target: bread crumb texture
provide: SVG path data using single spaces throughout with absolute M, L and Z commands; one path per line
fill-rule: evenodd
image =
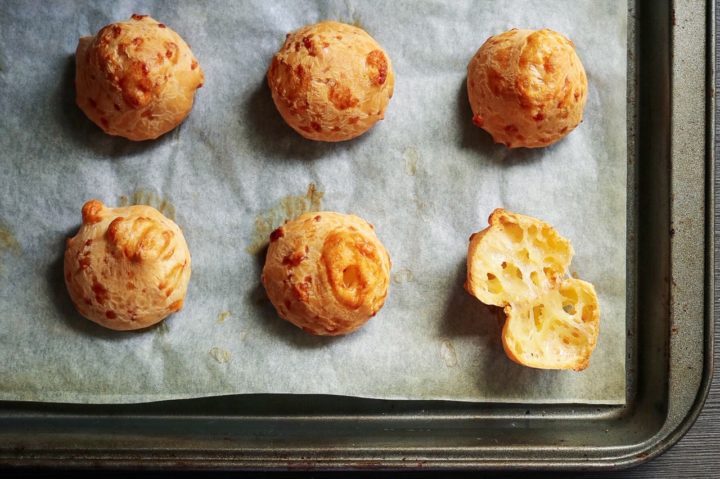
M 599 330 L 599 304 L 593 284 L 568 276 L 568 268 L 574 253 L 572 245 L 549 224 L 531 217 L 497 209 L 489 217 L 489 227 L 471 236 L 467 259 L 467 280 L 465 286 L 468 292 L 486 304 L 502 307 L 506 317 L 502 332 L 502 341 L 507 356 L 517 363 L 534 368 L 582 370 L 586 368 L 597 341 Z

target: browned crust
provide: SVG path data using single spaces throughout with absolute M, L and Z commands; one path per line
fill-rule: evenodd
M 387 252 L 367 222 L 358 217 L 331 212 L 305 214 L 283 226 L 283 235 L 270 243 L 261 279 L 269 298 L 280 316 L 307 332 L 318 335 L 342 335 L 357 330 L 381 309 L 387 295 L 389 284 L 390 259 Z
M 204 83 L 204 74 L 189 47 L 176 32 L 148 16 L 137 15 L 128 21 L 113 23 L 102 28 L 94 37 L 81 37 L 76 53 L 76 102 L 88 117 L 108 134 L 122 136 L 132 140 L 143 140 L 156 138 L 177 126 L 188 114 L 192 106 L 195 92 Z
M 191 272 L 190 254 L 181 231 L 176 224 L 151 207 L 140 205 L 121 208 L 107 208 L 99 200 L 90 200 L 82 207 L 83 223 L 76 236 L 68 240 L 64 257 L 64 277 L 71 300 L 83 316 L 110 329 L 121 330 L 141 329 L 156 323 L 182 307 Z
M 268 84 L 275 104 L 284 120 L 301 135 L 309 139 L 321 141 L 344 141 L 364 133 L 383 117 L 394 87 L 394 78 L 390 61 L 385 52 L 367 33 L 356 27 L 336 22 L 321 22 L 300 29 L 288 35 L 281 49 L 273 56 L 267 75 Z
M 468 97 L 473 113 L 473 123 L 490 133 L 495 142 L 504 144 L 509 147 L 541 147 L 549 145 L 563 138 L 581 122 L 587 95 L 587 78 L 581 62 L 571 41 L 558 33 L 548 29 L 536 30 L 514 29 L 489 38 L 481 47 L 469 63 L 467 79 Z

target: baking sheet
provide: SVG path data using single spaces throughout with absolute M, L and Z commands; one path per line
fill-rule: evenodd
M 3 2 L 0 6 L 0 176 L 0 400 L 118 403 L 241 393 L 313 393 L 401 399 L 446 399 L 463 401 L 618 403 L 625 402 L 626 5 L 621 1 L 391 2 L 94 3 L 90 2 Z M 462 290 L 468 236 L 486 225 L 488 213 L 500 206 L 547 220 L 572 241 L 576 251 L 571 270 L 596 285 L 602 309 L 601 334 L 589 368 L 581 373 L 527 369 L 510 362 L 502 352 L 496 315 Z M 184 310 L 148 331 L 122 333 L 105 330 L 76 314 L 61 279 L 64 242 L 79 226 L 81 205 L 91 197 L 109 204 L 148 203 L 174 218 L 183 229 L 193 256 L 193 272 Z M 393 279 L 386 307 L 359 332 L 343 338 L 313 338 L 278 318 L 259 284 L 264 236 L 286 218 L 311 208 L 357 213 L 373 223 L 393 259 Z M 207 76 L 192 113 L 182 126 L 156 141 L 136 143 L 102 134 L 74 105 L 72 57 L 78 38 L 133 13 L 148 13 L 179 32 L 191 46 Z M 390 55 L 396 74 L 396 90 L 383 122 L 359 139 L 338 144 L 313 143 L 301 138 L 282 122 L 272 103 L 264 75 L 272 54 L 281 46 L 286 32 L 325 18 L 358 24 L 376 38 Z M 558 29 L 573 40 L 588 73 L 589 91 L 584 123 L 559 144 L 540 150 L 506 150 L 472 125 L 464 84 L 466 64 L 487 36 L 515 27 Z

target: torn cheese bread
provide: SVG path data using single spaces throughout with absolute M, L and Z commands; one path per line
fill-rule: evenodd
M 534 368 L 582 370 L 587 367 L 596 344 L 599 330 L 599 306 L 597 296 L 592 284 L 567 276 L 567 269 L 574 253 L 572 245 L 549 224 L 531 217 L 497 209 L 489 217 L 489 227 L 471 236 L 467 259 L 467 280 L 465 286 L 468 292 L 486 304 L 503 307 L 506 318 L 502 333 L 503 346 L 509 358 L 520 364 Z

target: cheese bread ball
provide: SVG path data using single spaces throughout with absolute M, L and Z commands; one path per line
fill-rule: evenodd
M 523 147 L 533 148 L 546 146 L 556 142 L 573 130 L 581 122 L 587 95 L 587 78 L 582 64 L 575 51 L 573 43 L 563 35 L 547 29 L 537 30 L 514 29 L 489 38 L 481 47 L 469 63 L 467 74 L 467 86 L 474 124 L 488 132 L 496 143 L 501 143 L 510 148 Z
M 571 243 L 563 237 L 549 224 L 535 218 L 498 209 L 489 217 L 489 227 L 471 236 L 468 249 L 466 290 L 485 304 L 502 307 L 506 318 L 502 331 L 502 343 L 507 356 L 515 362 L 532 368 L 581 370 L 587 367 L 598 338 L 600 315 L 598 298 L 593 285 L 587 282 L 569 276 L 567 271 L 574 253 Z
M 393 93 L 394 77 L 389 57 L 379 44 L 362 29 L 338 22 L 327 21 L 304 27 L 287 35 L 284 45 L 273 57 L 267 76 L 273 100 L 281 115 L 290 126 L 305 138 L 331 142 L 348 140 L 364 133 L 378 121 L 384 118 L 384 112 Z
M 88 117 L 108 134 L 120 136 L 136 141 L 154 139 L 171 130 L 181 123 L 190 112 L 196 90 L 203 85 L 204 77 L 203 72 L 187 44 L 176 32 L 146 15 L 133 15 L 129 21 L 111 24 L 104 27 L 93 37 L 80 37 L 76 53 L 76 100 L 78 105 Z
M 272 303 L 280 316 L 311 334 L 320 335 L 343 335 L 356 330 L 364 324 L 382 308 L 388 291 L 391 262 L 388 252 L 376 236 L 373 226 L 359 217 L 332 212 L 305 213 L 272 232 L 261 280 Z
M 141 205 L 118 208 L 107 208 L 99 200 L 90 200 L 82 207 L 82 225 L 75 237 L 68 239 L 64 259 L 64 269 L 66 285 L 71 298 L 80 314 L 101 325 L 113 330 L 133 330 L 149 327 L 182 308 L 191 272 L 190 253 L 181 230 L 176 224 L 152 207 Z

